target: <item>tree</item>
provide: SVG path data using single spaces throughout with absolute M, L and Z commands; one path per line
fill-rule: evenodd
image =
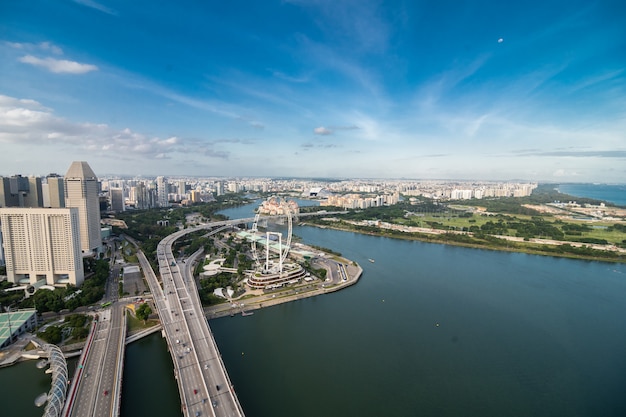
M 143 320 L 144 324 L 146 324 L 146 321 L 152 312 L 152 311 L 148 303 L 142 303 L 136 310 L 136 317 L 141 320 Z
M 46 330 L 37 334 L 37 336 L 49 343 L 54 344 L 58 344 L 62 339 L 62 332 L 60 327 L 56 326 L 49 326 Z
M 74 327 L 72 330 L 72 337 L 77 340 L 78 340 L 86 338 L 89 333 L 88 329 L 84 327 Z

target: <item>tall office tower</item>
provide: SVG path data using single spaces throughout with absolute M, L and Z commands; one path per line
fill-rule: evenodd
M 144 209 L 148 208 L 147 205 L 147 192 L 144 182 L 139 182 L 141 183 L 137 183 L 135 187 L 133 187 L 134 191 L 134 197 L 135 205 L 137 209 Z
M 8 281 L 20 284 L 34 284 L 42 280 L 49 285 L 62 285 L 69 284 L 80 286 L 84 280 L 84 275 L 80 243 L 79 218 L 79 210 L 75 208 L 0 208 L 0 220 Z
M 0 224 L 0 266 L 4 266 L 5 265 L 4 248 L 2 234 L 1 221 Z
M 216 184 L 216 195 L 218 196 L 222 196 L 224 193 L 224 185 L 222 181 L 218 181 Z
M 157 203 L 159 207 L 169 207 L 168 197 L 169 189 L 167 180 L 162 176 L 156 177 L 157 189 L 157 199 L 158 199 Z
M 120 188 L 113 187 L 109 189 L 110 202 L 111 210 L 115 212 L 120 212 L 124 211 L 124 199 L 123 190 L 124 189 Z
M 19 206 L 19 202 L 17 196 L 11 193 L 11 182 L 9 177 L 0 177 L 0 207 L 15 207 Z
M 43 201 L 42 182 L 40 177 L 28 177 L 27 179 L 29 188 L 28 192 L 24 196 L 24 207 L 43 207 Z
M 158 206 L 157 190 L 154 188 L 150 187 L 147 191 L 147 200 L 148 208 L 153 208 Z
M 56 208 L 60 208 L 65 207 L 64 182 L 64 178 L 57 174 L 51 174 L 47 176 L 49 207 Z
M 178 194 L 182 197 L 180 198 L 184 198 L 186 191 L 187 185 L 185 180 L 179 180 L 178 183 Z
M 24 207 L 24 202 L 25 198 L 29 191 L 29 183 L 28 178 L 24 177 L 20 175 L 15 175 L 10 178 L 10 185 L 11 195 L 17 199 L 17 204 L 13 207 Z
M 74 161 L 71 165 L 66 174 L 64 183 L 65 195 L 65 207 L 74 207 L 78 209 L 81 243 L 81 247 L 83 254 L 90 254 L 99 249 L 101 245 L 100 216 L 100 212 L 98 190 L 98 179 L 86 161 Z

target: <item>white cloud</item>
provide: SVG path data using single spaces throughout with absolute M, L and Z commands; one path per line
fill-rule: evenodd
M 63 50 L 59 47 L 47 41 L 36 44 L 30 43 L 9 42 L 5 42 L 5 44 L 12 48 L 17 49 L 28 51 L 43 51 L 50 52 L 56 55 L 63 55 Z
M 168 158 L 174 153 L 192 153 L 221 158 L 228 158 L 229 153 L 214 149 L 216 142 L 185 139 L 175 136 L 164 138 L 150 136 L 128 129 L 116 130 L 105 124 L 89 123 L 77 123 L 54 115 L 52 110 L 43 106 L 38 101 L 21 99 L 0 95 L 0 143 L 17 146 L 24 146 L 31 150 L 35 144 L 37 149 L 45 153 L 46 146 L 51 146 L 79 150 L 97 151 L 103 156 L 118 157 L 131 155 L 148 159 L 161 159 Z
M 113 15 L 117 15 L 116 11 L 101 4 L 93 0 L 72 0 L 76 3 L 108 14 Z
M 321 126 L 314 129 L 314 133 L 317 135 L 330 135 L 334 132 L 332 130 L 322 126 Z
M 49 51 L 57 55 L 62 55 L 63 53 L 62 49 L 60 47 L 56 46 L 49 42 L 41 42 L 38 46 L 40 47 L 39 48 L 45 51 Z
M 97 70 L 99 70 L 97 66 L 89 64 L 84 64 L 73 61 L 54 59 L 56 58 L 38 58 L 31 55 L 26 55 L 19 59 L 20 62 L 36 66 L 42 67 L 54 73 L 61 73 L 82 74 Z
M 50 111 L 49 109 L 43 106 L 38 102 L 34 100 L 28 99 L 18 99 L 4 95 L 0 95 L 0 108 L 14 107 L 18 106 L 22 108 L 37 109 L 41 109 L 45 110 Z

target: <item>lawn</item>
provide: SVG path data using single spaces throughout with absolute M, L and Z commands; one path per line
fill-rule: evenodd
M 127 311 L 127 328 L 129 333 L 131 333 L 149 328 L 158 325 L 158 320 L 154 319 L 150 319 L 146 321 L 146 325 L 142 320 L 137 319 L 131 312 Z

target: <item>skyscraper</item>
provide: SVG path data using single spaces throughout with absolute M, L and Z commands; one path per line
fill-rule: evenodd
M 65 207 L 76 207 L 78 211 L 82 253 L 87 254 L 92 253 L 100 248 L 101 244 L 100 217 L 100 212 L 98 190 L 98 179 L 86 161 L 74 161 L 71 165 L 66 174 L 64 183 L 65 189 Z
M 11 182 L 9 177 L 0 177 L 0 207 L 15 207 L 19 205 L 19 203 L 16 195 L 11 192 Z
M 43 207 L 43 203 L 42 182 L 40 177 L 27 177 L 28 185 L 28 192 L 24 196 L 24 200 L 23 207 Z
M 125 210 L 125 204 L 123 190 L 124 189 L 120 188 L 113 187 L 109 189 L 110 203 L 111 210 L 115 212 L 121 212 Z
M 64 182 L 64 178 L 56 174 L 51 174 L 47 176 L 49 207 L 56 208 L 65 207 Z
M 77 208 L 0 208 L 0 225 L 4 242 L 2 242 L 4 251 L 8 281 L 20 284 L 33 284 L 43 281 L 49 285 L 81 285 L 84 279 L 83 268 L 80 245 L 79 217 Z
M 166 178 L 162 176 L 158 176 L 156 179 L 157 187 L 157 191 L 158 207 L 168 207 L 169 205 L 168 195 L 169 191 L 169 185 Z

